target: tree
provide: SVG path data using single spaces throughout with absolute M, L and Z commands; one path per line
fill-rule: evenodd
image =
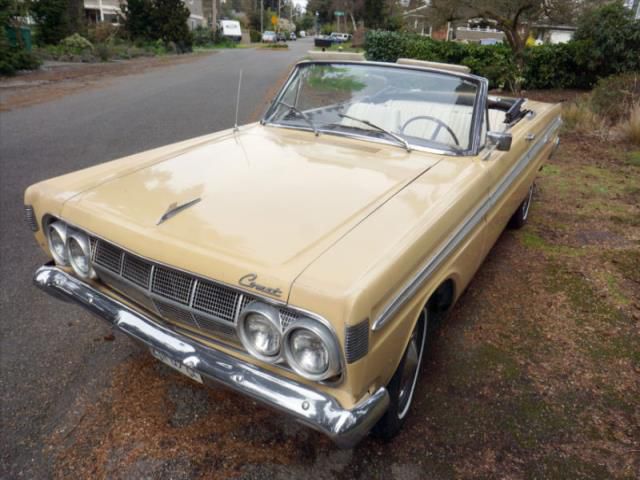
M 480 18 L 492 22 L 496 28 L 504 33 L 507 44 L 510 46 L 519 65 L 523 63 L 523 53 L 533 24 L 537 22 L 554 23 L 565 23 L 575 17 L 580 8 L 583 8 L 586 2 L 579 0 L 432 0 L 431 5 L 436 17 L 444 21 L 450 21 L 473 18 Z
M 125 3 L 121 3 L 121 8 L 125 16 L 125 28 L 131 37 L 154 41 L 160 40 L 166 43 L 173 42 L 176 46 L 179 52 L 190 51 L 192 44 L 192 36 L 187 24 L 190 13 L 182 0 L 129 0 Z
M 46 44 L 56 44 L 68 36 L 74 33 L 70 22 L 68 0 L 35 0 L 32 4 L 30 10 L 37 25 L 37 38 L 39 43 Z
M 598 76 L 603 77 L 615 73 L 626 71 L 640 70 L 640 20 L 635 20 L 631 10 L 623 6 L 622 2 L 613 2 L 598 8 L 589 10 L 579 17 L 575 34 L 573 39 L 585 43 L 585 50 L 589 52 L 587 59 L 589 69 L 595 71 Z
M 185 50 L 190 48 L 192 44 L 191 35 L 187 22 L 190 16 L 190 12 L 188 8 L 182 0 L 155 0 L 152 12 L 152 24 L 154 28 L 156 37 L 162 40 L 166 43 L 173 42 L 178 46 L 180 50 Z

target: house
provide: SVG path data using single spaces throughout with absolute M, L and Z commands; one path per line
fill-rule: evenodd
M 114 24 L 118 24 L 122 13 L 120 6 L 121 0 L 84 0 L 85 17 L 89 23 L 108 22 Z M 190 28 L 195 29 L 196 27 L 206 25 L 202 7 L 203 0 L 182 0 L 189 9 L 191 13 L 188 22 Z
M 559 25 L 533 24 L 533 30 L 537 33 L 535 35 L 537 43 L 545 43 L 556 44 L 569 42 L 573 37 L 576 30 L 576 27 L 568 25 Z

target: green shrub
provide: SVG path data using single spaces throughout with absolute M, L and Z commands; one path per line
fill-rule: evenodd
M 640 71 L 640 21 L 631 21 L 627 27 L 624 38 L 619 40 L 627 50 L 624 55 L 605 68 L 593 61 L 592 51 L 595 41 L 583 38 L 562 44 L 535 46 L 526 48 L 523 55 L 524 67 L 521 72 L 510 48 L 505 45 L 487 46 L 435 40 L 415 34 L 375 30 L 367 32 L 365 39 L 366 57 L 371 60 L 387 62 L 394 62 L 399 58 L 409 58 L 439 62 L 467 65 L 473 73 L 487 78 L 492 88 L 500 87 L 518 91 L 521 86 L 530 89 L 569 88 L 591 88 L 603 76 L 618 72 Z
M 529 89 L 574 88 L 590 88 L 597 80 L 595 73 L 585 68 L 585 60 L 588 55 L 587 46 L 584 42 L 569 42 L 561 44 L 550 44 L 530 47 L 525 50 L 524 55 L 525 65 L 523 75 L 525 79 L 525 87 Z
M 411 58 L 421 60 L 467 65 L 473 73 L 486 77 L 490 83 L 491 87 L 517 89 L 521 82 L 520 74 L 515 63 L 510 49 L 503 45 L 486 46 L 439 41 L 413 34 L 378 30 L 366 32 L 365 41 L 366 57 L 371 60 L 387 62 L 395 62 L 399 58 Z
M 69 54 L 80 55 L 93 52 L 94 48 L 92 43 L 87 39 L 76 33 L 72 35 L 65 38 L 61 41 L 59 45 L 63 48 L 65 52 Z
M 215 38 L 215 34 L 213 30 L 206 27 L 200 26 L 192 31 L 193 38 L 193 42 L 195 46 L 209 46 L 214 44 Z
M 624 7 L 621 2 L 611 2 L 601 7 L 587 12 L 578 19 L 574 40 L 586 43 L 588 54 L 585 59 L 585 67 L 597 77 L 602 78 L 609 75 L 631 71 L 640 71 L 640 20 L 635 20 L 631 9 Z
M 95 46 L 95 52 L 99 59 L 104 62 L 108 61 L 112 56 L 112 52 L 110 47 L 108 44 L 102 43 Z
M 43 45 L 48 44 L 56 44 L 73 32 L 71 19 L 69 13 L 69 8 L 67 0 L 47 0 L 43 1 L 31 2 L 30 7 L 30 12 L 34 19 L 37 25 L 37 34 L 36 38 L 39 44 Z
M 611 125 L 627 118 L 635 107 L 640 103 L 640 73 L 636 72 L 620 75 L 616 75 L 600 80 L 592 93 L 591 102 L 594 112 L 606 119 Z
M 253 43 L 260 43 L 262 38 L 262 36 L 260 32 L 255 30 L 250 30 L 250 41 Z
M 166 45 L 172 41 L 178 53 L 185 53 L 192 50 L 193 40 L 192 32 L 188 28 L 187 21 L 191 13 L 182 0 L 129 0 L 122 4 L 126 31 L 133 40 L 152 41 L 162 40 Z
M 0 75 L 14 75 L 16 71 L 23 70 L 31 70 L 36 69 L 40 66 L 41 62 L 38 57 L 33 54 L 32 53 L 18 47 L 12 47 L 4 43 L 0 43 Z

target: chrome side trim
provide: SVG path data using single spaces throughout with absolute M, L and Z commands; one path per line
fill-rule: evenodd
M 386 410 L 389 404 L 389 394 L 383 386 L 350 409 L 344 409 L 334 397 L 307 385 L 274 373 L 202 344 L 193 339 L 158 324 L 144 314 L 110 297 L 88 284 L 72 276 L 61 269 L 49 264 L 41 267 L 36 271 L 33 279 L 36 286 L 53 296 L 79 305 L 110 323 L 114 327 L 151 348 L 160 352 L 173 361 L 197 372 L 210 381 L 217 382 L 287 414 L 304 424 L 319 431 L 328 436 L 340 447 L 349 448 L 354 446 L 365 436 Z
M 430 275 L 434 273 L 446 259 L 481 221 L 502 197 L 521 172 L 526 168 L 529 163 L 549 141 L 551 136 L 555 133 L 562 123 L 559 117 L 544 131 L 544 133 L 519 160 L 506 175 L 495 190 L 488 195 L 480 207 L 463 221 L 462 226 L 451 235 L 436 252 L 401 289 L 399 293 L 386 305 L 372 323 L 372 330 L 377 331 L 384 327 L 398 311 L 424 284 Z

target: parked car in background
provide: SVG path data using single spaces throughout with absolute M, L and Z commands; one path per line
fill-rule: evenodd
M 296 41 L 297 39 L 295 32 L 291 32 L 289 38 L 289 40 Z
M 327 48 L 332 46 L 335 42 L 335 40 L 333 37 L 324 35 L 317 35 L 314 39 L 314 46 L 319 47 Z
M 350 40 L 351 36 L 350 34 L 346 33 L 331 32 L 330 37 L 335 43 L 343 43 Z
M 287 42 L 287 35 L 284 33 L 286 32 L 278 32 L 277 35 L 277 41 Z
M 301 38 L 305 38 L 306 36 L 306 31 L 302 30 L 300 31 L 299 32 L 299 37 Z
M 268 30 L 263 32 L 262 37 L 262 42 L 265 43 L 273 43 L 277 42 L 277 37 L 275 32 L 273 31 L 268 31 Z
M 242 33 L 241 29 L 240 22 L 235 20 L 220 20 L 220 26 L 222 31 L 222 35 L 227 38 L 234 41 L 241 41 L 242 37 Z
M 262 121 L 151 150 L 31 185 L 24 194 L 26 221 L 50 261 L 35 272 L 34 284 L 55 297 L 80 305 L 149 348 L 151 355 L 197 382 L 216 382 L 276 409 L 325 434 L 344 447 L 352 447 L 373 428 L 385 440 L 397 434 L 409 414 L 433 317 L 451 309 L 507 224 L 520 228 L 528 219 L 536 173 L 557 144 L 561 106 L 517 98 L 491 97 L 487 79 L 469 74 L 465 67 L 399 59 L 397 64 L 359 61 L 357 54 L 311 54 L 311 60 L 299 62 L 265 114 Z

